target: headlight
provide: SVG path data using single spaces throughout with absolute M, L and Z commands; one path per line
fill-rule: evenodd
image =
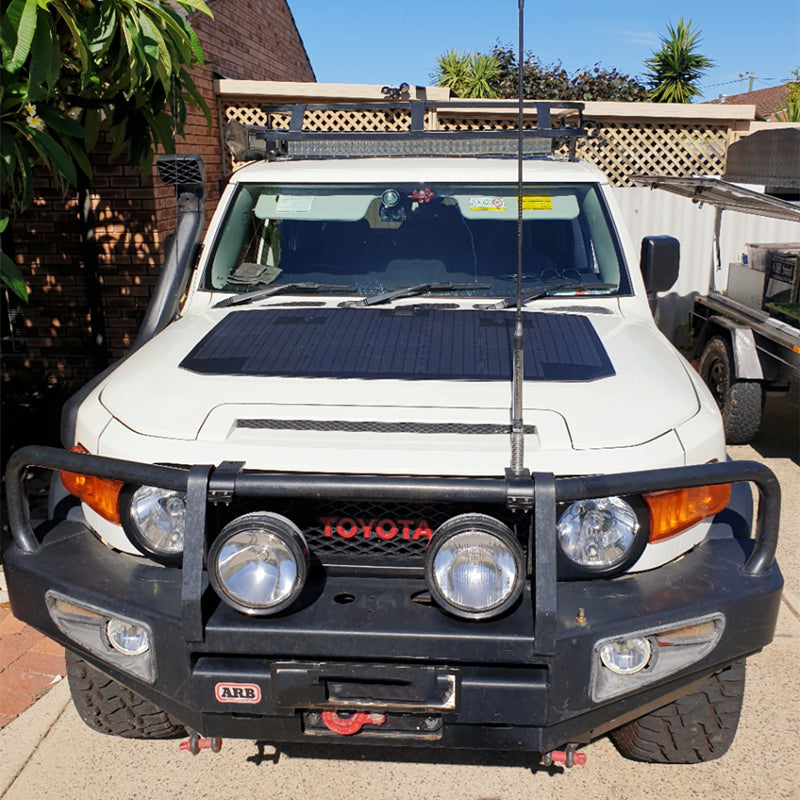
M 561 515 L 557 528 L 560 549 L 570 565 L 580 571 L 595 573 L 611 573 L 629 566 L 640 554 L 646 542 L 646 536 L 637 536 L 640 526 L 638 517 L 631 505 L 619 496 L 573 502 Z
M 224 528 L 210 549 L 208 560 L 210 581 L 221 598 L 235 609 L 250 614 L 273 614 L 291 605 L 302 591 L 308 571 L 308 550 L 302 532 L 289 520 L 277 514 L 266 512 L 255 512 L 238 518 Z
M 122 525 L 135 545 L 145 553 L 167 562 L 179 562 L 182 556 L 184 544 L 186 509 L 185 493 L 149 486 L 142 486 L 135 489 L 128 487 L 123 491 L 122 514 Z
M 521 547 L 509 528 L 491 517 L 481 514 L 465 514 L 450 519 L 437 529 L 431 540 L 425 564 L 425 574 L 431 594 L 440 605 L 457 616 L 474 619 L 494 617 L 507 609 L 518 599 L 525 581 L 524 559 Z

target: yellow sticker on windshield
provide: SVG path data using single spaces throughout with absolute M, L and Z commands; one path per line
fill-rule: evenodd
M 553 210 L 552 200 L 551 196 L 523 196 L 522 201 L 522 210 Z

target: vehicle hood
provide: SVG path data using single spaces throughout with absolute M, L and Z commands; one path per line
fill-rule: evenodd
M 104 407 L 130 434 L 214 445 L 215 461 L 246 458 L 258 468 L 355 471 L 349 459 L 358 453 L 358 471 L 365 471 L 365 458 L 375 472 L 418 472 L 421 457 L 431 472 L 458 475 L 457 460 L 507 461 L 510 414 L 513 312 L 404 306 L 378 309 L 295 308 L 215 309 L 175 322 L 121 364 L 105 383 L 100 398 Z M 591 309 L 578 305 L 525 312 L 525 377 L 523 399 L 526 445 L 529 453 L 635 447 L 658 439 L 698 413 L 698 400 L 684 362 L 651 323 L 626 319 L 607 305 Z

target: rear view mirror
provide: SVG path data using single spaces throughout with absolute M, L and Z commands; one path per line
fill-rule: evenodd
M 680 256 L 680 243 L 676 238 L 668 236 L 649 236 L 642 239 L 640 266 L 646 289 L 648 293 L 653 293 L 667 291 L 673 286 L 678 276 Z

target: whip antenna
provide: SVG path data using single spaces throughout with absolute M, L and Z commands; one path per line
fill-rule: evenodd
M 519 35 L 518 54 L 518 144 L 517 160 L 518 174 L 517 199 L 517 260 L 516 305 L 513 345 L 512 390 L 511 470 L 514 475 L 521 475 L 524 470 L 524 428 L 522 416 L 523 400 L 523 345 L 522 300 L 523 222 L 523 136 L 524 116 L 523 93 L 523 34 L 524 0 L 518 0 L 518 31 Z

